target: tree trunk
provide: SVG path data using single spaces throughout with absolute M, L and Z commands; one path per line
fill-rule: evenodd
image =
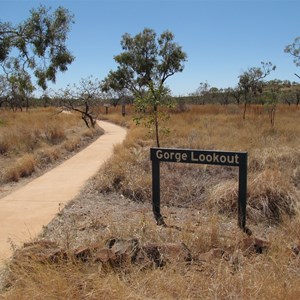
M 157 147 L 160 147 L 159 134 L 159 130 L 158 115 L 158 109 L 156 104 L 154 107 L 154 113 L 155 131 L 156 141 Z
M 244 120 L 245 120 L 247 107 L 248 101 L 248 96 L 246 91 L 244 94 L 245 103 L 244 104 L 243 119 Z
M 247 106 L 247 102 L 245 99 L 244 107 L 243 116 L 243 120 L 245 120 L 246 112 Z

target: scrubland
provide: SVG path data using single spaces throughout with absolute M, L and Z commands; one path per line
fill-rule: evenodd
M 80 247 L 89 247 L 95 243 L 105 246 L 106 240 L 111 238 L 136 239 L 141 243 L 184 243 L 193 256 L 189 261 L 171 260 L 159 267 L 152 265 L 145 267 L 134 263 L 118 266 L 108 265 L 90 260 L 59 259 L 55 262 L 39 261 L 33 256 L 18 256 L 8 264 L 2 280 L 2 298 L 7 299 L 224 299 L 300 299 L 300 140 L 300 109 L 296 107 L 279 106 L 276 113 L 275 126 L 271 126 L 266 107 L 252 105 L 247 112 L 246 120 L 242 120 L 242 112 L 238 106 L 188 106 L 184 111 L 171 111 L 171 118 L 162 125 L 168 129 L 170 133 L 162 136 L 161 143 L 163 147 L 234 151 L 248 151 L 248 190 L 247 225 L 252 233 L 251 238 L 237 227 L 237 209 L 238 169 L 230 167 L 161 163 L 161 210 L 166 222 L 166 227 L 156 226 L 151 210 L 151 174 L 150 147 L 155 146 L 153 134 L 144 128 L 136 126 L 132 120 L 134 112 L 129 109 L 127 117 L 121 117 L 119 109 L 110 108 L 107 118 L 129 128 L 127 139 L 123 144 L 115 147 L 114 155 L 86 187 L 45 229 L 39 239 L 52 241 L 69 253 Z
M 87 129 L 79 116 L 75 114 L 66 114 L 54 108 L 48 108 L 46 109 L 32 109 L 27 112 L 15 112 L 4 110 L 0 110 L 0 160 L 1 164 L 0 177 L 0 186 L 6 185 L 4 184 L 17 182 L 22 179 L 38 173 L 68 157 L 80 149 L 85 144 L 96 136 L 100 134 L 100 130 L 91 130 Z

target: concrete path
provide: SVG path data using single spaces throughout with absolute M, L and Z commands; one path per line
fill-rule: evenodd
M 97 140 L 80 152 L 60 165 L 12 193 L 0 199 L 0 264 L 12 255 L 11 242 L 17 246 L 22 245 L 23 242 L 28 241 L 37 236 L 41 229 L 51 221 L 63 206 L 77 195 L 82 187 L 91 176 L 95 175 L 103 163 L 112 155 L 114 145 L 120 143 L 125 139 L 126 133 L 125 129 L 107 122 L 102 121 L 97 124 L 104 129 L 105 133 Z

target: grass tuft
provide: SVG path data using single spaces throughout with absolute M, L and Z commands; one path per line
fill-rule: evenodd
M 37 170 L 43 169 L 56 162 L 68 156 L 76 151 L 95 137 L 100 135 L 102 131 L 98 129 L 94 130 L 87 130 L 79 115 L 73 114 L 66 114 L 58 113 L 56 108 L 38 109 L 32 109 L 27 112 L 13 112 L 5 110 L 0 110 L 0 119 L 3 120 L 0 130 L 0 162 L 2 167 L 0 171 L 0 185 L 12 181 L 18 181 L 23 177 L 28 177 Z
M 7 170 L 5 174 L 4 180 L 7 182 L 13 181 L 17 182 L 20 178 L 29 176 L 34 172 L 35 168 L 35 164 L 36 164 L 34 156 L 31 154 L 26 154 L 15 163 L 9 168 Z
M 297 210 L 297 206 L 299 201 L 295 188 L 285 179 L 279 171 L 266 170 L 249 178 L 247 204 L 247 214 L 250 219 L 256 222 L 281 222 L 286 216 L 290 217 L 294 216 Z M 236 181 L 230 180 L 221 183 L 211 189 L 208 205 L 212 210 L 215 206 L 219 212 L 236 215 L 237 213 L 238 186 Z
M 105 245 L 105 240 L 113 238 L 129 239 L 136 238 L 142 243 L 183 243 L 190 249 L 193 260 L 188 263 L 171 263 L 159 268 L 143 268 L 134 264 L 125 267 L 107 268 L 98 263 L 60 260 L 55 263 L 39 263 L 33 260 L 20 260 L 8 266 L 11 274 L 1 295 L 6 299 L 191 299 L 300 299 L 300 240 L 299 175 L 300 145 L 299 109 L 278 106 L 275 128 L 271 129 L 267 113 L 263 107 L 257 106 L 250 107 L 245 122 L 241 116 L 241 107 L 235 106 L 189 106 L 187 110 L 176 112 L 167 125 L 171 130 L 171 134 L 161 139 L 163 147 L 179 147 L 210 150 L 247 151 L 249 155 L 247 223 L 253 234 L 250 238 L 236 226 L 238 177 L 238 169 L 229 167 L 176 164 L 161 164 L 161 211 L 168 226 L 156 226 L 151 209 L 151 164 L 148 151 L 155 143 L 152 135 L 146 129 L 133 126 L 129 108 L 127 117 L 121 117 L 119 107 L 110 109 L 107 118 L 130 127 L 126 141 L 121 145 L 115 147 L 115 154 L 78 198 L 68 205 L 45 229 L 43 237 L 54 241 L 70 252 L 79 246 L 87 247 L 96 242 Z

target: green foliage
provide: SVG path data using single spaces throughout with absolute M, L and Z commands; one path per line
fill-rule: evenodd
M 159 106 L 169 106 L 169 89 L 165 87 L 165 81 L 171 76 L 178 72 L 182 72 L 187 56 L 180 46 L 173 41 L 174 37 L 173 32 L 165 31 L 157 38 L 156 34 L 153 29 L 145 28 L 142 32 L 133 37 L 127 33 L 124 34 L 121 41 L 121 45 L 123 49 L 122 53 L 114 57 L 115 61 L 117 62 L 118 66 L 116 71 L 110 71 L 108 75 L 102 83 L 103 90 L 107 91 L 111 89 L 120 91 L 127 90 L 131 92 L 135 99 L 135 103 L 138 110 L 143 113 L 146 119 L 146 124 L 155 126 L 156 143 L 159 148 L 159 118 L 164 114 L 159 112 Z M 141 120 L 142 115 L 135 120 Z
M 261 62 L 262 67 L 254 67 L 250 68 L 245 72 L 241 75 L 239 77 L 239 84 L 238 84 L 240 89 L 244 95 L 244 106 L 243 119 L 245 119 L 247 104 L 251 101 L 251 97 L 263 92 L 263 88 L 264 84 L 263 79 L 276 69 L 276 66 L 274 65 L 270 62 L 264 63 L 266 62 Z
M 162 106 L 166 108 L 173 108 L 175 104 L 174 99 L 168 94 L 170 93 L 169 89 L 162 86 L 160 90 L 155 90 L 155 94 L 149 91 L 142 96 L 144 97 L 139 97 L 135 98 L 136 116 L 133 118 L 137 125 L 143 124 L 150 131 L 148 132 L 152 134 L 153 128 L 156 128 L 156 123 L 159 119 L 161 125 L 157 129 L 159 134 L 166 134 L 170 133 L 170 130 L 162 125 L 166 121 L 170 118 L 169 114 L 164 110 L 158 111 L 158 106 Z
M 3 70 L 8 78 L 13 74 L 17 77 L 21 74 L 27 73 L 26 77 L 30 80 L 29 70 L 32 70 L 37 80 L 38 85 L 45 90 L 47 87 L 47 81 L 55 82 L 57 71 L 66 71 L 69 64 L 75 59 L 68 50 L 65 44 L 71 23 L 73 22 L 73 17 L 68 10 L 62 7 L 57 8 L 52 14 L 45 6 L 41 6 L 30 11 L 30 17 L 26 20 L 15 27 L 9 23 L 4 23 L 0 22 L 0 62 Z
M 296 37 L 293 43 L 286 46 L 284 50 L 285 52 L 290 54 L 294 57 L 293 62 L 294 62 L 296 66 L 300 66 L 300 37 Z

